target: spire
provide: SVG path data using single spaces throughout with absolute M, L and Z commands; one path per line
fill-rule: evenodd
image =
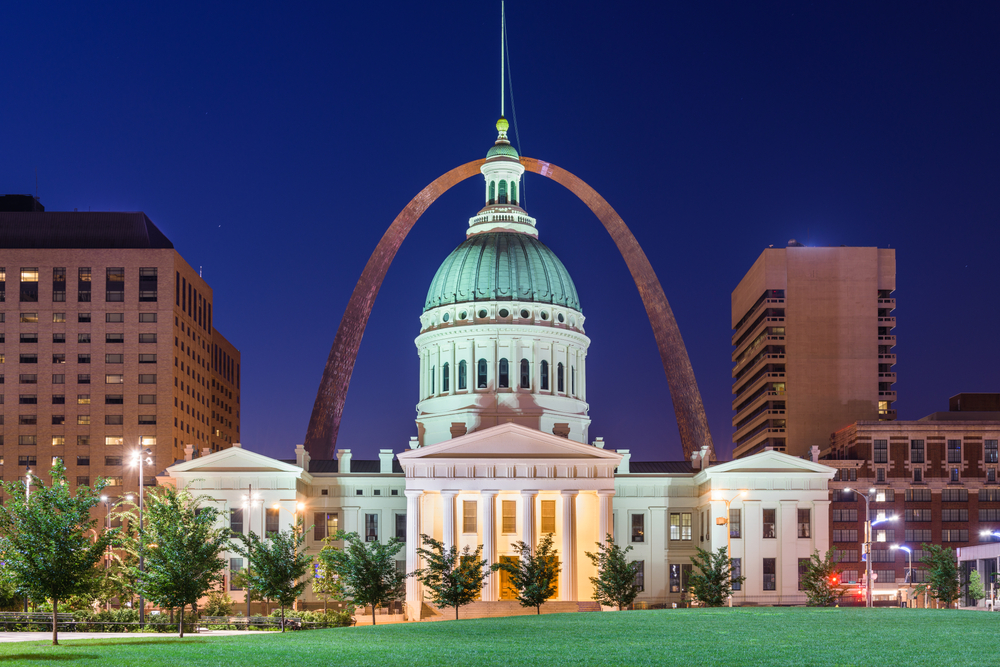
M 505 35 L 505 13 L 504 2 L 502 0 L 501 5 L 501 70 L 500 74 L 501 84 L 501 112 L 500 117 L 506 126 L 506 122 L 504 119 L 504 69 L 505 51 L 504 47 Z

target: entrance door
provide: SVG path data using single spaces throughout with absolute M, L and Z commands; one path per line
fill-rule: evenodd
M 506 571 L 501 569 L 500 592 L 500 600 L 517 600 L 516 591 L 510 583 L 510 574 Z M 515 556 L 500 556 L 500 562 L 506 564 L 516 565 L 519 559 Z

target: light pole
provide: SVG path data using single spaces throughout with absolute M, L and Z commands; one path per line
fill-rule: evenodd
M 154 462 L 151 457 L 152 451 L 148 448 L 134 453 L 132 459 L 133 465 L 138 465 L 139 479 L 138 501 L 139 515 L 139 566 L 140 578 L 144 570 L 144 537 L 143 514 L 143 498 L 144 494 L 143 481 L 144 466 L 148 464 L 150 465 Z M 140 629 L 144 628 L 144 596 L 140 587 L 139 603 Z
M 30 503 L 30 491 L 32 471 L 29 466 L 26 471 L 26 505 Z M 25 595 L 24 604 L 24 612 L 28 614 L 29 601 L 28 597 L 29 596 Z
M 908 555 L 908 565 L 907 574 L 905 578 L 905 582 L 907 585 L 907 591 L 912 585 L 912 549 L 902 545 L 892 545 L 889 549 L 896 550 L 904 550 Z M 909 591 L 906 596 L 909 598 Z
M 872 591 L 873 587 L 872 570 L 872 527 L 885 521 L 895 520 L 895 516 L 886 517 L 873 522 L 871 521 L 870 502 L 878 491 L 874 488 L 870 488 L 867 494 L 861 496 L 865 501 L 866 508 L 865 513 L 865 522 L 866 530 L 864 546 L 865 546 L 866 574 L 866 608 L 872 608 Z M 853 491 L 849 488 L 845 488 L 844 491 Z
M 712 501 L 721 501 L 725 503 L 726 512 L 724 517 L 718 517 L 715 524 L 726 526 L 727 540 L 727 556 L 729 560 L 730 572 L 730 576 L 732 576 L 732 562 L 733 560 L 731 548 L 730 508 L 731 503 L 738 498 L 745 497 L 749 492 L 744 490 L 740 492 L 730 499 L 726 499 L 720 494 L 713 494 Z M 732 605 L 732 593 L 728 597 L 728 603 L 731 608 Z

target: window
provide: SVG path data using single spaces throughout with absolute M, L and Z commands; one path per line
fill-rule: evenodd
M 19 415 L 19 425 L 37 425 L 37 415 Z
M 516 533 L 516 501 L 510 500 L 504 500 L 501 502 L 502 520 L 502 526 L 501 530 L 502 534 L 512 534 Z
M 119 374 L 106 374 L 106 384 L 123 384 L 124 380 L 123 375 Z
M 917 468 L 913 470 L 913 479 L 914 483 L 922 483 L 923 470 L 921 468 Z
M 635 514 L 631 514 L 631 541 L 634 543 L 640 543 L 644 542 L 644 514 L 637 513 Z
M 931 502 L 931 493 L 930 489 L 907 489 L 904 494 L 904 500 L 907 502 Z
M 541 534 L 555 533 L 556 529 L 556 502 L 553 500 L 541 500 Z
M 120 446 L 124 444 L 124 438 L 121 436 L 105 436 L 105 446 Z
M 835 549 L 835 555 L 838 561 L 844 563 L 854 563 L 858 562 L 858 549 Z
M 156 425 L 157 421 L 155 414 L 151 415 L 138 415 L 138 425 Z
M 106 333 L 106 343 L 113 344 L 124 343 L 124 333 Z
M 406 514 L 398 513 L 395 516 L 395 537 L 402 542 L 406 542 L 407 528 L 407 523 Z
M 24 405 L 33 405 L 37 404 L 37 395 L 19 395 L 19 404 Z
M 79 333 L 78 336 L 78 343 L 82 343 L 89 344 L 91 341 L 91 337 L 90 333 Z
M 889 543 L 895 542 L 895 529 L 875 529 L 874 542 Z
M 156 404 L 156 394 L 140 394 L 138 397 L 138 404 Z
M 855 492 L 852 490 L 844 489 L 834 489 L 832 492 L 832 502 L 851 502 L 856 501 Z
M 279 515 L 280 509 L 271 508 L 267 508 L 265 516 L 265 536 L 275 536 L 279 531 Z
M 810 538 L 811 516 L 811 510 L 807 508 L 805 509 L 800 508 L 797 510 L 798 526 L 798 538 Z
M 763 530 L 762 537 L 766 539 L 772 539 L 776 538 L 775 523 L 776 525 L 776 509 L 763 509 Z
M 678 593 L 681 591 L 680 570 L 680 564 L 669 564 L 669 583 L 671 593 Z
M 476 534 L 478 531 L 477 518 L 477 501 L 467 501 L 463 501 L 463 533 L 472 534 Z
M 109 394 L 105 396 L 105 405 L 123 405 L 124 401 L 123 395 L 113 395 Z
M 156 384 L 156 374 L 139 374 L 139 384 Z
M 481 358 L 478 362 L 477 367 L 477 388 L 484 389 L 487 387 L 487 364 L 486 360 Z
M 157 338 L 155 333 L 139 333 L 139 343 L 157 343 Z
M 564 368 L 561 362 L 557 364 L 557 392 L 564 392 Z
M 969 531 L 965 529 L 954 530 L 944 529 L 941 531 L 942 537 L 941 541 L 944 543 L 955 542 L 969 542 Z
M 741 583 L 739 579 L 741 576 L 741 558 L 731 558 L 731 587 L 733 591 L 737 591 L 741 590 Z
M 984 461 L 986 463 L 998 463 L 998 440 L 994 439 L 988 439 L 984 441 L 985 454 Z
M 741 509 L 729 509 L 729 524 L 730 538 L 735 539 L 741 537 Z
M 530 378 L 529 363 L 527 359 L 522 359 L 520 362 L 520 388 L 525 389 L 530 389 Z
M 854 543 L 858 542 L 858 529 L 833 529 L 833 543 Z
M 949 439 L 947 442 L 947 461 L 949 464 L 960 463 L 962 462 L 961 451 L 961 440 L 955 439 Z
M 634 583 L 639 592 L 644 591 L 644 560 L 633 561 L 634 577 Z
M 950 482 L 959 482 L 960 480 L 959 468 L 955 467 L 950 469 Z
M 78 354 L 78 364 L 91 364 L 91 354 Z
M 110 364 L 123 364 L 123 354 L 105 354 L 106 358 L 105 363 Z
M 33 467 L 37 466 L 37 457 L 34 455 L 20 455 L 18 458 L 18 465 L 21 466 Z
M 52 395 L 52 405 L 61 405 L 65 404 L 65 395 Z
M 37 445 L 37 437 L 34 435 L 18 435 L 18 444 L 28 446 Z
M 52 425 L 65 425 L 65 415 L 52 415 L 51 419 L 52 421 Z M 57 444 L 54 437 L 53 444 Z M 60 444 L 65 444 L 63 443 L 57 443 Z
M 834 509 L 831 514 L 833 522 L 857 522 L 858 518 L 857 509 Z
M 943 522 L 968 522 L 968 508 L 954 509 L 950 509 L 946 508 L 941 510 Z
M 105 425 L 123 425 L 123 415 L 105 415 Z
M 91 323 L 91 313 L 87 312 L 78 313 L 78 323 Z
M 245 589 L 237 585 L 237 576 L 243 568 L 243 559 L 241 558 L 235 557 L 230 559 L 230 591 L 241 591 Z M 242 516 L 240 522 L 240 533 L 242 533 Z
M 458 389 L 463 390 L 467 388 L 467 363 L 465 360 L 461 360 L 458 365 Z
M 119 456 L 105 456 L 105 466 L 121 466 L 122 464 L 123 457 Z
M 987 483 L 994 483 L 997 481 L 996 476 L 996 468 L 991 467 L 987 469 Z
M 37 354 L 20 354 L 19 359 L 20 363 L 25 364 L 37 364 Z
M 810 562 L 810 558 L 798 558 L 798 590 L 804 590 L 804 578 L 808 571 Z
M 66 364 L 66 357 L 64 353 L 57 353 L 52 355 L 52 364 Z
M 905 541 L 911 543 L 918 543 L 931 542 L 932 538 L 930 529 L 905 529 Z M 914 558 L 917 554 L 913 554 Z
M 140 446 L 156 446 L 156 436 L 140 436 Z
M 153 312 L 154 313 L 139 313 L 139 323 L 157 323 L 157 313 Z
M 768 591 L 772 591 L 776 590 L 776 558 L 763 558 L 763 590 Z
M 549 390 L 549 366 L 548 361 L 542 360 L 540 364 L 541 382 L 541 390 Z
M 942 489 L 942 502 L 968 502 L 968 490 L 963 488 L 959 489 Z
M 691 540 L 691 513 L 671 513 L 669 518 L 670 522 L 670 540 Z
M 90 394 L 81 394 L 77 396 L 77 405 L 88 405 L 91 403 Z
M 450 384 L 450 364 L 446 362 L 443 364 L 442 371 L 442 392 L 448 392 Z
M 37 312 L 20 312 L 20 323 L 38 323 L 38 316 Z
M 77 446 L 90 446 L 90 439 L 89 435 L 77 435 Z
M 90 425 L 90 415 L 77 415 L 77 425 Z
M 501 358 L 499 362 L 499 367 L 498 388 L 509 388 L 509 371 L 508 360 L 505 358 Z
M 887 454 L 888 448 L 888 440 L 874 440 L 873 450 L 874 449 L 873 459 L 874 463 L 888 463 L 888 458 Z
M 876 469 L 876 483 L 885 483 L 886 479 L 885 474 L 885 468 L 880 467 Z
M 242 508 L 230 509 L 230 530 L 233 535 L 242 535 L 244 528 L 243 529 L 244 512 Z
M 925 455 L 924 440 L 910 440 L 910 463 L 925 463 Z
M 904 510 L 904 517 L 906 522 L 930 522 L 932 519 L 932 513 L 931 509 L 910 509 L 908 508 Z
M 984 488 L 978 490 L 978 498 L 979 502 L 1000 502 L 1000 489 L 988 489 Z
M 106 323 L 120 323 L 124 322 L 124 313 L 106 313 Z
M 19 336 L 20 343 L 25 344 L 36 344 L 38 341 L 38 336 L 37 332 L 29 332 L 27 333 L 20 333 Z
M 365 513 L 365 541 L 370 542 L 378 541 L 378 514 L 371 514 Z
M 20 374 L 19 378 L 20 384 L 37 384 L 37 374 Z
M 52 338 L 54 344 L 58 344 L 65 343 L 66 339 L 66 333 L 53 333 Z
M 319 512 L 314 512 L 314 540 L 319 541 L 328 538 L 332 538 L 338 531 L 339 513 Z

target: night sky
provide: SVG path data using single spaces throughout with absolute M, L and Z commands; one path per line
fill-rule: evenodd
M 552 162 L 582 177 L 615 207 L 644 248 L 670 300 L 694 366 L 720 459 L 731 452 L 730 292 L 764 248 L 794 239 L 809 245 L 894 247 L 897 253 L 898 418 L 915 419 L 947 407 L 947 397 L 962 391 L 1000 391 L 1000 283 L 997 256 L 1000 249 L 1000 3 L 545 3 L 507 2 L 514 101 L 522 154 Z M 247 448 L 286 458 L 303 439 L 320 377 L 344 307 L 369 255 L 390 222 L 421 188 L 448 169 L 486 155 L 499 113 L 499 2 L 369 3 L 52 3 L 36 1 L 5 4 L 0 57 L 0 193 L 35 193 L 48 210 L 145 211 L 214 289 L 215 326 L 242 351 L 242 440 Z M 574 277 L 587 319 L 591 437 L 604 436 L 610 448 L 631 448 L 634 460 L 682 458 L 668 389 L 648 320 L 624 263 L 597 219 L 565 189 L 539 176 L 527 175 L 524 206 L 538 221 L 541 239 L 557 253 Z M 435 269 L 464 238 L 468 220 L 483 204 L 479 178 L 458 185 L 433 205 L 404 243 L 382 287 L 358 358 L 337 445 L 373 459 L 380 447 L 401 450 L 416 430 L 418 316 Z

